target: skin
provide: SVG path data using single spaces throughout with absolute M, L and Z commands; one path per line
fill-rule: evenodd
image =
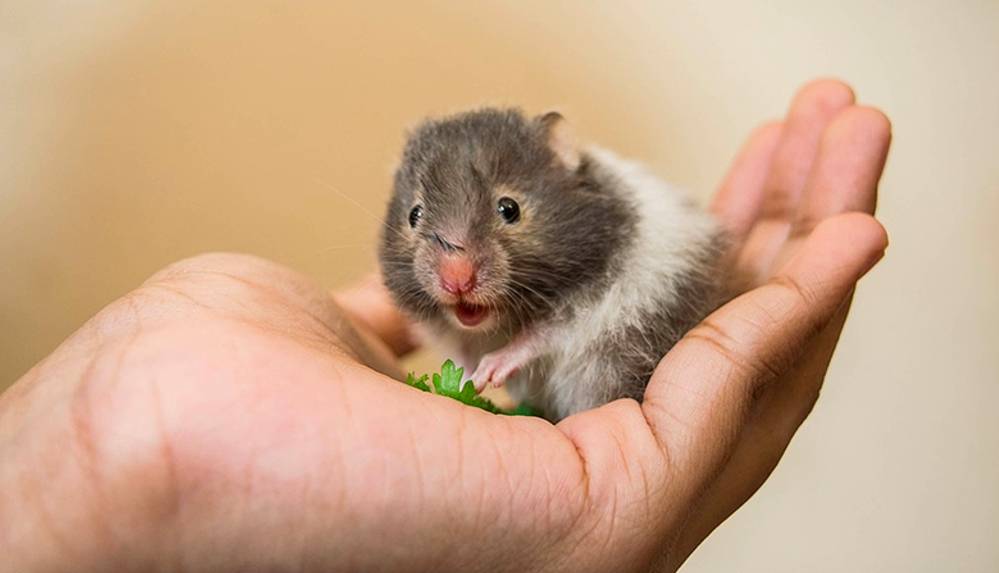
M 195 571 L 624 571 L 675 570 L 707 535 L 762 485 L 816 401 L 857 281 L 881 258 L 888 239 L 873 216 L 878 181 L 890 141 L 890 124 L 879 110 L 856 105 L 850 88 L 833 80 L 809 83 L 797 94 L 785 119 L 753 133 L 718 192 L 712 208 L 739 241 L 732 253 L 745 292 L 694 328 L 661 362 L 651 381 L 643 404 L 623 399 L 552 425 L 540 419 L 499 417 L 408 388 L 389 377 L 399 375 L 396 357 L 412 349 L 410 334 L 376 281 L 332 297 L 301 275 L 263 260 L 237 255 L 207 255 L 174 264 L 102 311 L 0 397 L 0 571 L 190 570 Z

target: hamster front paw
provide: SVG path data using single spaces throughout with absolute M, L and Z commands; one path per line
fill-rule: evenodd
M 535 357 L 529 346 L 525 345 L 510 344 L 500 350 L 484 355 L 481 359 L 475 371 L 471 376 L 477 392 L 481 392 L 486 386 L 500 387 Z

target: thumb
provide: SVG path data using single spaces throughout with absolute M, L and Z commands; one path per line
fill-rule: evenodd
M 856 282 L 881 258 L 887 245 L 887 234 L 875 219 L 865 214 L 851 213 L 827 219 L 812 232 L 800 250 L 771 280 L 724 305 L 692 330 L 667 354 L 651 378 L 643 404 L 644 413 L 677 474 L 695 490 L 720 470 L 735 444 L 762 385 L 777 383 L 798 359 L 809 343 L 828 327 L 838 309 L 851 292 Z

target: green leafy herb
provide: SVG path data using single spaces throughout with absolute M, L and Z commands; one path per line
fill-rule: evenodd
M 478 395 L 475 390 L 474 383 L 470 380 L 462 382 L 464 369 L 456 367 L 450 359 L 444 362 L 439 373 L 433 373 L 432 377 L 425 374 L 417 378 L 412 372 L 407 375 L 406 384 L 425 392 L 430 392 L 457 400 L 467 405 L 479 408 L 495 414 L 539 416 L 540 415 L 527 405 L 521 405 L 512 410 L 504 410 L 498 407 L 489 400 Z M 432 381 L 432 387 L 428 383 L 428 379 Z
M 413 372 L 408 373 L 406 382 L 407 384 L 425 392 L 431 392 L 430 388 L 427 384 L 428 375 L 427 377 L 426 373 L 417 379 Z

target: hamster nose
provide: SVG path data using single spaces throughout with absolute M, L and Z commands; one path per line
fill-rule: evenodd
M 447 292 L 453 295 L 458 296 L 471 292 L 476 287 L 476 269 L 474 264 L 467 256 L 459 255 L 449 255 L 441 258 L 439 270 L 440 286 Z

